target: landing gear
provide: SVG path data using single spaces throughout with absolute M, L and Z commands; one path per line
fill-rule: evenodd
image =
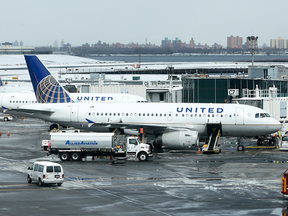
M 244 146 L 242 145 L 238 145 L 237 147 L 237 151 L 243 151 L 244 150 Z
M 237 151 L 244 151 L 244 147 L 241 143 L 242 139 L 241 137 L 237 137 L 237 145 L 238 143 L 237 147 Z

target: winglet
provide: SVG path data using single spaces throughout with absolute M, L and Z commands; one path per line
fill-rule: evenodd
M 37 102 L 40 103 L 62 103 L 73 102 L 73 100 L 68 93 L 49 71 L 36 55 L 24 55 L 27 66 L 36 97 Z

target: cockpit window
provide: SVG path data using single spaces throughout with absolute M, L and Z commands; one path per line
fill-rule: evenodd
M 271 117 L 268 113 L 256 113 L 255 116 L 255 118 L 259 118 L 260 116 L 260 118 Z

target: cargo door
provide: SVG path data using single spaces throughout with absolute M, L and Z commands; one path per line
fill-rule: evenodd
M 236 122 L 236 125 L 243 125 L 244 123 L 244 109 L 242 108 L 236 108 L 236 120 L 235 118 Z
M 78 122 L 78 112 L 79 106 L 71 106 L 70 123 L 71 122 Z

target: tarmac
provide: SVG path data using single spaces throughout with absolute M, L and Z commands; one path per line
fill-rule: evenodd
M 236 150 L 236 138 L 219 138 L 222 145 L 222 151 L 219 155 L 209 154 L 198 154 L 198 149 L 186 150 L 178 150 L 158 152 L 146 162 L 140 162 L 133 159 L 116 161 L 105 158 L 87 158 L 87 160 L 76 162 L 71 161 L 63 162 L 55 155 L 46 156 L 46 152 L 41 150 L 41 140 L 49 137 L 48 129 L 50 124 L 41 120 L 25 118 L 24 120 L 17 118 L 10 122 L 0 122 L 0 130 L 2 134 L 0 141 L 0 215 L 155 215 L 282 215 L 286 214 L 288 203 L 288 198 L 283 197 L 281 193 L 283 172 L 288 168 L 287 152 L 282 152 L 276 149 L 251 149 L 240 152 Z M 62 186 L 50 185 L 41 187 L 36 183 L 27 184 L 27 169 L 33 162 L 43 160 L 53 161 L 62 164 L 65 175 L 65 180 Z M 256 144 L 255 140 L 245 139 L 242 144 L 247 145 Z

